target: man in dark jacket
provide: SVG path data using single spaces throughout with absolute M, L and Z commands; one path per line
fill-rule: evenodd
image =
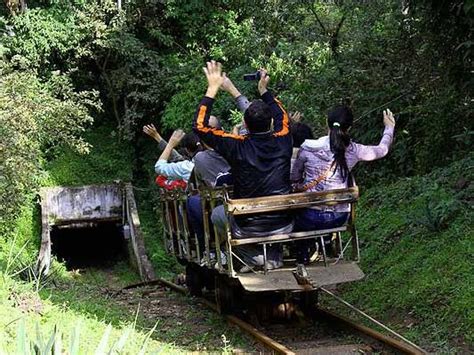
M 208 88 L 206 94 L 202 99 L 196 113 L 193 127 L 195 131 L 203 141 L 226 159 L 231 167 L 234 180 L 234 198 L 246 198 L 284 194 L 290 193 L 291 188 L 289 176 L 292 151 L 292 138 L 290 132 L 288 116 L 280 103 L 267 89 L 269 78 L 266 72 L 262 69 L 258 87 L 262 100 L 254 100 L 244 113 L 244 121 L 249 134 L 244 136 L 230 134 L 209 125 L 209 119 L 215 97 L 226 77 L 221 70 L 221 64 L 211 61 L 204 70 L 208 81 Z M 233 235 L 238 238 L 267 236 L 272 234 L 287 233 L 291 231 L 293 224 L 292 218 L 286 213 L 277 212 L 237 217 L 231 224 Z M 213 213 L 212 220 L 218 229 L 223 230 L 226 219 L 223 207 L 219 206 Z M 267 266 L 273 268 L 281 266 L 281 254 L 269 252 L 268 259 L 274 261 Z M 246 258 L 246 262 L 259 265 L 263 264 L 261 255 L 253 253 L 252 258 Z

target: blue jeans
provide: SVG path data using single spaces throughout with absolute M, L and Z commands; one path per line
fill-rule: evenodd
M 237 255 L 241 258 L 243 262 L 251 266 L 260 266 L 264 265 L 263 250 L 262 246 L 252 245 L 243 245 L 245 246 L 234 247 L 233 249 L 236 255 Z M 226 225 L 228 221 L 223 204 L 213 209 L 211 219 L 217 230 L 221 241 L 226 240 Z M 267 261 L 271 264 L 275 265 L 283 261 L 283 257 L 281 245 L 275 245 L 267 246 Z
M 191 235 L 194 233 L 198 239 L 199 249 L 202 256 L 202 252 L 203 254 L 205 244 L 204 239 L 204 232 L 203 215 L 202 210 L 201 199 L 199 195 L 194 195 L 189 197 L 188 196 L 187 205 L 187 214 Z
M 296 214 L 296 222 L 294 232 L 299 232 L 315 230 L 329 229 L 338 227 L 344 225 L 348 220 L 350 212 L 340 212 L 322 211 L 311 209 L 304 209 Z M 305 263 L 305 264 L 309 262 L 309 252 L 312 246 L 314 246 L 314 240 L 303 240 L 298 242 L 297 243 L 297 263 Z

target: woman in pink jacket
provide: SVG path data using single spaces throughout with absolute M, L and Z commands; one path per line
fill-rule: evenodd
M 353 142 L 348 133 L 353 121 L 352 111 L 347 106 L 339 106 L 329 112 L 327 122 L 329 134 L 316 140 L 306 140 L 301 146 L 291 172 L 291 179 L 295 186 L 295 190 L 301 192 L 324 191 L 349 187 L 348 183 L 351 179 L 351 170 L 360 161 L 370 161 L 382 158 L 386 155 L 393 140 L 395 122 L 392 112 L 388 109 L 383 112 L 383 120 L 385 127 L 383 135 L 379 144 L 375 146 L 367 146 Z M 347 222 L 351 206 L 345 205 L 313 207 L 299 211 L 296 217 L 295 231 L 303 231 L 332 228 L 340 226 Z M 298 263 L 308 263 L 308 248 L 300 248 L 298 255 Z

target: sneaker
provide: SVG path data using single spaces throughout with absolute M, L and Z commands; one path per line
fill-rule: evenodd
M 207 256 L 207 252 L 205 251 L 204 250 L 202 258 L 200 262 L 200 266 L 207 266 L 207 260 L 208 260 L 210 265 L 214 265 L 216 262 L 216 255 L 214 251 L 210 251 L 209 255 L 209 259 Z
M 225 253 L 226 252 L 221 251 L 221 261 L 222 265 L 226 265 L 227 263 L 227 257 Z
M 201 259 L 200 263 L 199 263 L 201 267 L 207 266 L 206 265 L 206 263 L 207 259 L 206 261 L 207 255 L 205 251 L 203 254 L 203 257 Z
M 319 247 L 317 243 L 316 246 L 316 247 L 309 259 L 309 263 L 312 263 L 319 260 L 320 258 L 319 251 Z
M 170 253 L 172 252 L 172 242 L 171 240 L 167 240 L 166 247 L 166 248 L 169 254 Z
M 187 251 L 186 244 L 184 240 L 180 240 L 180 243 L 181 249 L 183 253 L 183 254 L 187 255 Z
M 283 262 L 279 260 L 277 261 L 271 260 L 267 260 L 266 264 L 267 270 L 272 270 L 277 269 L 283 267 Z
M 226 252 L 221 251 L 220 258 L 221 256 L 221 262 L 222 266 L 228 265 L 227 264 L 227 257 L 225 253 Z M 217 270 L 219 269 L 218 264 L 218 263 L 216 260 L 214 268 Z
M 245 265 L 239 270 L 239 273 L 250 273 L 252 270 L 249 266 Z

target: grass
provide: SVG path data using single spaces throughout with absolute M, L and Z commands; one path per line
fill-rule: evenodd
M 474 343 L 474 273 L 472 258 L 474 254 L 473 229 L 472 221 L 474 216 L 472 207 L 473 187 L 470 183 L 474 176 L 472 156 L 445 168 L 436 170 L 428 176 L 401 179 L 388 186 L 376 187 L 362 193 L 362 200 L 358 207 L 359 214 L 357 223 L 362 249 L 362 267 L 366 274 L 364 281 L 344 287 L 344 297 L 381 319 L 393 324 L 403 333 L 425 345 L 449 351 L 457 349 L 463 351 Z
M 147 343 L 147 352 L 183 353 L 192 350 L 230 351 L 236 347 L 248 349 L 248 343 L 241 333 L 230 327 L 217 315 L 199 309 L 190 299 L 171 293 L 166 297 L 175 299 L 187 309 L 182 322 L 178 325 L 172 320 L 160 319 L 146 314 L 147 310 L 142 308 L 137 314 L 139 300 L 131 304 L 117 302 L 113 291 L 140 280 L 125 261 L 107 269 L 92 269 L 68 272 L 61 263 L 53 262 L 54 275 L 48 284 L 37 292 L 37 285 L 10 277 L 22 264 L 34 264 L 40 240 L 40 212 L 36 197 L 33 191 L 25 200 L 25 204 L 16 223 L 14 240 L 1 240 L 0 261 L 3 271 L 9 260 L 21 251 L 9 274 L 0 274 L 0 332 L 0 353 L 18 353 L 17 345 L 24 328 L 29 340 L 35 339 L 37 325 L 42 336 L 47 339 L 57 325 L 66 350 L 68 340 L 80 328 L 80 353 L 93 353 L 111 325 L 109 344 L 117 341 L 126 329 L 133 328 L 123 353 L 135 354 L 142 346 L 152 328 L 158 326 Z M 42 186 L 64 185 L 68 186 L 107 183 L 115 180 L 132 181 L 132 151 L 128 142 L 121 141 L 111 133 L 110 127 L 97 127 L 87 133 L 85 139 L 93 145 L 89 155 L 80 155 L 66 148 L 60 148 L 55 153 L 55 158 L 47 163 Z M 148 254 L 159 276 L 170 277 L 183 269 L 164 252 L 160 238 L 161 232 L 160 224 L 155 209 L 154 188 L 151 168 L 150 175 L 145 174 L 133 184 L 141 184 L 135 191 Z M 195 331 L 195 321 L 200 317 L 205 326 L 199 326 L 203 331 Z M 149 150 L 148 158 L 152 167 L 153 151 Z M 221 335 L 227 340 L 222 342 Z
M 200 307 L 195 300 L 171 292 L 167 292 L 152 297 L 151 301 L 145 296 L 149 291 L 136 290 L 137 294 L 133 297 L 120 298 L 117 292 L 126 285 L 140 281 L 138 276 L 132 272 L 127 263 L 123 262 L 108 270 L 100 269 L 88 269 L 81 273 L 68 273 L 66 277 L 61 280 L 56 280 L 56 286 L 43 289 L 40 293 L 42 299 L 47 299 L 54 304 L 60 305 L 64 308 L 97 320 L 106 322 L 116 328 L 121 328 L 128 325 L 133 321 L 138 307 L 137 329 L 141 329 L 144 334 L 157 324 L 157 330 L 152 334 L 152 338 L 160 344 L 166 344 L 171 352 L 203 350 L 221 351 L 225 344 L 219 340 L 223 334 L 229 341 L 228 349 L 241 348 L 248 349 L 248 343 L 241 333 L 228 326 L 221 317 Z M 162 311 L 157 314 L 155 310 L 151 309 L 154 301 L 163 303 L 174 311 L 176 303 L 179 307 L 171 317 Z
M 113 324 L 110 341 L 112 343 L 118 340 L 126 328 L 133 328 L 123 353 L 134 354 L 141 347 L 147 336 L 147 328 L 134 327 L 134 316 L 123 317 L 120 309 L 96 297 L 94 293 L 89 293 L 88 299 L 84 296 L 89 292 L 91 288 L 81 287 L 81 293 L 84 297 L 78 297 L 77 289 L 73 288 L 67 298 L 64 294 L 56 294 L 54 298 L 44 297 L 50 292 L 46 290 L 41 291 L 39 295 L 32 290 L 32 285 L 13 280 L 2 273 L 0 284 L 0 323 L 2 327 L 0 331 L 0 344 L 3 352 L 9 354 L 17 354 L 17 331 L 22 323 L 26 325 L 26 331 L 30 339 L 35 338 L 37 324 L 43 337 L 47 339 L 57 325 L 65 343 L 76 328 L 80 327 L 81 338 L 80 347 L 81 353 L 93 353 L 100 342 L 109 324 Z M 147 347 L 148 351 L 164 350 L 168 352 L 185 352 L 171 344 L 149 339 Z
M 0 280 L 0 322 L 3 326 L 0 331 L 0 343 L 4 352 L 16 353 L 16 334 L 19 322 L 24 319 L 28 334 L 36 333 L 34 329 L 38 323 L 46 338 L 57 324 L 65 340 L 77 326 L 81 324 L 82 339 L 87 340 L 81 342 L 81 353 L 91 353 L 99 343 L 109 323 L 113 325 L 110 341 L 117 340 L 124 328 L 132 326 L 135 320 L 135 315 L 124 315 L 122 310 L 114 305 L 92 285 L 99 285 L 104 283 L 105 274 L 100 272 L 90 272 L 83 277 L 73 273 L 69 273 L 57 263 L 52 267 L 57 270 L 56 283 L 61 284 L 62 288 L 44 288 L 38 294 L 33 284 L 19 281 L 2 272 Z M 110 127 L 98 127 L 86 134 L 86 140 L 94 145 L 89 155 L 81 155 L 63 147 L 56 151 L 56 158 L 45 165 L 47 173 L 43 180 L 43 186 L 66 185 L 76 185 L 104 183 L 120 180 L 130 181 L 132 176 L 131 161 L 131 150 L 126 142 L 121 142 L 111 134 Z M 22 248 L 21 256 L 16 260 L 22 264 L 34 264 L 40 240 L 40 216 L 36 196 L 32 193 L 25 197 L 25 204 L 15 225 L 15 240 L 2 240 L 0 251 L 0 259 L 4 267 Z M 136 353 L 146 339 L 146 329 L 137 329 L 132 332 L 124 353 Z M 131 272 L 125 263 L 112 271 L 118 285 L 138 281 L 137 275 Z M 151 340 L 149 344 L 150 349 L 176 351 L 180 349 L 169 344 Z M 20 301 L 16 295 L 22 295 Z

